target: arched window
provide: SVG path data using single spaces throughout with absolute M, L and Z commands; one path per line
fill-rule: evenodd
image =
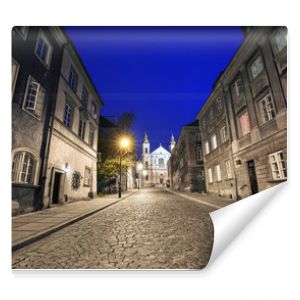
M 163 169 L 164 165 L 164 159 L 163 158 L 159 158 L 159 167 L 162 167 Z
M 148 167 L 148 162 L 146 160 L 145 165 L 146 170 Z
M 37 167 L 37 161 L 34 156 L 30 153 L 26 151 L 19 151 L 14 154 L 12 162 L 12 182 L 17 183 L 34 184 L 36 165 Z
M 145 148 L 145 152 L 147 155 L 148 151 L 148 148 Z

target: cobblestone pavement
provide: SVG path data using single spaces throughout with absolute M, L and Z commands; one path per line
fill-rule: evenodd
M 77 269 L 138 268 L 147 269 L 152 268 L 159 269 L 164 268 L 173 269 L 202 268 L 208 263 L 213 243 L 213 225 L 208 213 L 212 208 L 179 197 L 160 189 L 143 189 L 129 198 L 94 215 L 67 227 L 41 240 L 14 252 L 12 256 L 12 267 L 19 269 Z

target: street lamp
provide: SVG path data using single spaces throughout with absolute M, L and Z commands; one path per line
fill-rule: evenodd
M 125 136 L 120 139 L 120 155 L 119 170 L 120 174 L 119 175 L 120 179 L 119 184 L 119 198 L 123 197 L 122 196 L 122 190 L 121 186 L 122 182 L 122 150 L 127 151 L 128 151 L 128 146 L 129 148 L 130 141 L 128 137 Z M 126 155 L 126 152 L 125 153 Z M 127 174 L 126 175 L 127 177 Z

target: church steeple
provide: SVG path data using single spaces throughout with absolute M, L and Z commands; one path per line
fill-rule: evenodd
M 143 144 L 142 145 L 143 155 L 146 154 L 150 154 L 150 143 L 148 139 L 147 133 L 145 132 Z
M 145 133 L 144 138 L 144 142 L 142 143 L 149 143 L 148 136 L 146 132 Z
M 169 147 L 170 152 L 172 152 L 172 151 L 176 144 L 175 139 L 173 133 L 172 133 Z

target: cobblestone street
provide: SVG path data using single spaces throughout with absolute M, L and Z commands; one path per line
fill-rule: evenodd
M 45 238 L 12 253 L 12 267 L 19 269 L 78 269 L 139 268 L 145 269 L 178 268 L 182 269 L 193 268 L 203 268 L 208 263 L 213 243 L 213 225 L 208 213 L 212 208 L 174 195 L 162 189 L 144 189 L 126 199 L 87 218 L 65 228 Z

